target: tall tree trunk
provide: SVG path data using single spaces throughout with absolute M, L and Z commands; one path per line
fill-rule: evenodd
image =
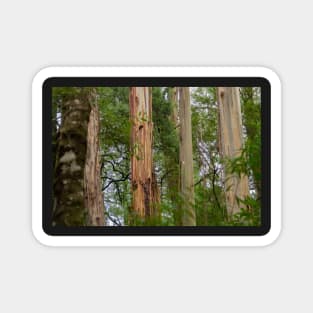
M 208 177 L 207 177 L 209 169 L 208 168 L 208 162 L 206 158 L 202 155 L 206 152 L 202 146 L 203 142 L 204 144 L 203 137 L 203 128 L 202 130 L 201 125 L 200 123 L 199 134 L 197 139 L 197 144 L 196 146 L 198 158 L 198 165 L 200 174 L 202 172 L 201 182 L 201 186 L 203 190 L 207 190 L 207 185 Z M 207 199 L 204 197 L 202 198 L 200 208 L 196 211 L 197 225 L 200 226 L 207 226 L 209 217 L 208 214 L 207 202 L 211 200 L 212 199 Z M 209 158 L 210 162 L 211 160 L 211 154 L 210 156 L 208 152 Z
M 179 205 L 179 200 L 177 196 L 178 192 L 179 170 L 179 150 L 177 149 L 177 156 L 172 154 L 170 155 L 165 155 L 165 165 L 167 169 L 168 173 L 166 181 L 167 181 L 168 192 L 171 203 L 173 210 L 174 223 L 177 227 L 182 225 L 182 216 L 181 211 Z M 178 87 L 168 87 L 168 99 L 170 103 L 170 114 L 169 119 L 172 124 L 175 131 L 175 135 L 177 136 L 177 148 L 178 148 L 179 137 L 178 118 Z
M 96 99 L 96 95 L 93 89 L 90 94 L 90 99 L 91 109 L 89 119 L 87 137 L 87 146 L 85 166 L 84 177 L 85 206 L 88 210 L 88 217 L 87 226 L 102 226 L 105 224 L 104 213 L 104 201 L 102 192 L 101 175 L 100 146 L 99 142 L 100 126 L 100 117 L 98 105 Z
M 178 129 L 177 126 L 178 121 L 177 106 L 177 100 L 178 96 L 177 91 L 177 87 L 169 87 L 168 90 L 169 100 L 171 104 L 171 120 L 175 128 Z
M 152 148 L 152 133 L 153 129 L 152 114 L 152 89 L 149 87 L 130 87 L 130 114 L 132 126 L 131 133 L 131 175 L 132 197 L 132 208 L 137 218 L 138 216 L 142 221 L 147 220 L 156 215 L 156 207 L 158 199 L 158 193 L 156 190 L 156 180 L 153 175 Z
M 151 216 L 154 218 L 156 222 L 160 219 L 160 212 L 159 208 L 160 202 L 160 191 L 157 182 L 157 177 L 155 173 L 154 168 L 152 168 L 152 187 L 151 185 L 152 193 L 152 209 Z
M 88 98 L 82 89 L 69 92 L 69 95 L 62 101 L 61 118 L 62 122 L 59 131 L 57 142 L 56 161 L 55 168 L 53 225 L 76 226 L 82 226 L 86 225 L 87 209 L 85 206 L 84 189 L 84 171 L 87 147 L 87 139 L 88 125 L 90 110 L 90 106 Z
M 240 156 L 243 146 L 242 123 L 241 108 L 240 104 L 239 89 L 238 87 L 217 87 L 217 92 L 219 107 L 219 149 L 222 157 L 224 158 L 231 159 Z M 240 206 L 237 199 L 245 199 L 249 194 L 248 177 L 244 176 L 238 177 L 238 175 L 229 173 L 226 167 L 225 170 L 225 181 L 226 203 L 228 215 L 230 216 L 240 211 Z
M 194 204 L 194 188 L 193 165 L 192 138 L 191 113 L 190 98 L 190 94 L 189 87 L 178 87 L 179 97 L 179 111 L 180 133 L 179 137 L 180 141 L 180 147 L 179 151 L 180 161 L 180 173 L 179 188 L 181 195 L 182 199 L 181 203 L 182 221 L 183 226 L 196 226 L 196 218 Z
M 104 210 L 97 211 L 97 217 L 92 212 L 97 208 L 103 207 L 103 203 L 100 182 L 100 175 L 98 174 L 99 160 L 99 140 L 98 136 L 99 124 L 99 116 L 98 109 L 94 101 L 95 92 L 89 88 L 69 88 L 68 93 L 62 103 L 61 116 L 61 125 L 58 134 L 55 169 L 54 194 L 53 225 L 75 226 L 98 225 L 103 225 L 104 221 Z

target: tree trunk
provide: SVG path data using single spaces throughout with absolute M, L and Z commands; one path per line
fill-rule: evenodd
M 243 147 L 242 124 L 241 108 L 240 104 L 239 89 L 238 87 L 217 87 L 217 92 L 219 107 L 219 148 L 222 158 L 231 159 L 240 156 Z M 228 215 L 230 216 L 239 212 L 242 205 L 240 206 L 237 199 L 245 199 L 249 194 L 248 177 L 244 176 L 238 177 L 238 175 L 232 174 L 225 168 L 225 180 L 226 202 Z
M 160 219 L 160 214 L 159 205 L 161 200 L 160 199 L 160 191 L 157 182 L 157 178 L 154 169 L 152 169 L 152 209 L 151 216 L 153 216 L 156 222 Z
M 100 147 L 99 143 L 100 123 L 99 109 L 96 100 L 96 96 L 93 90 L 90 94 L 90 99 L 91 109 L 89 118 L 87 138 L 87 146 L 85 166 L 84 177 L 85 206 L 88 210 L 88 217 L 87 226 L 102 226 L 105 224 L 104 213 L 104 201 L 102 192 L 101 175 Z
M 196 220 L 194 204 L 194 190 L 193 167 L 192 137 L 191 115 L 190 94 L 189 87 L 178 87 L 179 97 L 179 111 L 180 135 L 179 133 L 180 145 L 179 153 L 180 159 L 180 173 L 179 188 L 182 199 L 181 198 L 182 226 L 196 226 Z
M 153 128 L 152 117 L 152 89 L 149 87 L 130 87 L 130 114 L 132 126 L 131 133 L 131 176 L 132 198 L 132 208 L 136 217 L 144 221 L 153 217 L 156 213 L 156 205 L 155 201 L 158 201 L 158 193 L 156 190 L 156 180 L 153 179 L 152 144 L 152 132 Z
M 177 131 L 178 118 L 177 109 L 177 91 L 177 87 L 169 87 L 168 90 L 169 100 L 171 104 L 171 120 L 173 124 Z
M 73 91 L 62 101 L 61 120 L 62 120 L 58 134 L 57 145 L 55 170 L 54 193 L 53 225 L 74 226 L 82 226 L 86 225 L 86 217 L 88 213 L 85 206 L 84 191 L 84 169 L 86 156 L 87 138 L 87 133 L 90 110 L 90 105 L 88 99 L 81 89 Z
M 179 150 L 177 149 L 177 156 L 172 154 L 170 155 L 165 155 L 165 165 L 168 171 L 168 174 L 166 180 L 167 181 L 168 193 L 170 198 L 173 211 L 173 215 L 174 221 L 175 226 L 182 226 L 182 216 L 181 211 L 179 205 L 179 200 L 177 196 L 179 189 L 178 183 L 179 179 Z M 170 114 L 169 119 L 172 124 L 175 131 L 175 135 L 177 136 L 177 147 L 178 147 L 179 138 L 178 115 L 178 87 L 168 87 L 168 99 L 170 103 Z
M 53 225 L 74 226 L 96 226 L 104 225 L 104 219 L 103 198 L 101 188 L 100 173 L 99 150 L 99 113 L 98 108 L 95 102 L 95 91 L 88 88 L 69 88 L 67 93 L 62 102 L 61 113 L 61 124 L 58 132 L 55 171 L 54 194 Z

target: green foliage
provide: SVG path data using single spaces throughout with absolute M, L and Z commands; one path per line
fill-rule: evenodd
M 252 178 L 254 173 L 254 177 L 261 180 L 260 157 L 257 153 L 258 151 L 260 154 L 260 147 L 257 146 L 256 142 L 250 143 L 252 141 L 248 140 L 245 147 L 242 151 L 241 155 L 231 160 L 224 160 L 228 172 L 239 177 L 244 175 Z M 253 191 L 252 195 L 244 199 L 238 199 L 239 203 L 242 204 L 241 212 L 236 214 L 231 217 L 230 225 L 239 225 L 244 226 L 246 225 L 251 226 L 255 226 L 259 225 L 260 221 L 260 199 L 258 193 L 257 186 L 256 184 L 261 182 L 257 180 L 253 180 L 253 183 L 250 183 L 252 191 Z
M 162 223 L 171 224 L 173 219 L 179 220 L 179 216 L 177 215 L 179 203 L 178 194 L 178 182 L 179 160 L 179 145 L 177 128 L 171 117 L 175 104 L 170 102 L 169 97 L 169 89 L 167 88 L 153 87 L 152 92 L 152 113 L 154 129 L 153 130 L 153 146 L 154 156 L 153 154 L 155 170 L 158 177 L 161 196 L 161 212 L 166 212 L 162 215 Z M 172 210 L 168 210 L 170 206 Z
M 221 187 L 215 186 L 215 190 L 203 184 L 195 187 L 195 204 L 197 220 L 197 226 L 222 226 L 226 217 L 226 206 L 221 204 L 223 203 L 222 198 L 223 191 Z
M 233 226 L 260 226 L 261 222 L 260 201 L 252 197 L 246 197 L 248 198 L 242 200 L 238 200 L 243 206 L 240 211 L 239 213 L 233 215 L 228 223 L 228 225 Z
M 152 91 L 153 111 L 152 117 L 153 115 L 154 131 L 153 129 L 154 137 L 154 148 L 158 151 L 162 152 L 166 155 L 174 159 L 177 164 L 179 160 L 178 151 L 179 144 L 177 133 L 175 127 L 176 127 L 170 119 L 171 114 L 172 110 L 172 105 L 168 99 L 168 94 L 167 90 L 159 87 L 153 87 Z
M 253 177 L 254 185 L 259 197 L 261 196 L 261 104 L 260 100 L 261 94 L 260 88 L 250 87 L 241 88 L 241 100 L 242 106 L 243 122 L 244 128 L 246 132 L 246 142 L 244 152 L 249 170 L 249 174 Z
M 131 126 L 129 114 L 129 102 L 128 97 L 129 91 L 129 87 L 99 87 L 97 89 L 100 112 L 100 120 L 101 126 L 100 135 L 100 139 L 102 162 L 102 173 L 104 197 L 107 219 L 109 223 L 116 226 L 126 224 L 129 218 L 129 209 L 131 201 L 130 182 L 130 130 Z
M 179 209 L 182 205 L 183 198 L 179 193 L 179 120 L 174 113 L 178 111 L 177 104 L 170 101 L 172 89 L 165 87 L 152 87 L 153 162 L 161 199 L 158 209 L 159 213 L 156 217 L 143 219 L 139 218 L 132 210 L 131 205 L 132 201 L 130 169 L 130 159 L 134 154 L 139 160 L 141 156 L 141 147 L 135 143 L 131 149 L 130 142 L 131 125 L 129 103 L 129 87 L 97 87 L 96 91 L 100 114 L 101 175 L 107 221 L 111 225 L 173 226 L 180 225 L 182 214 Z M 260 88 L 245 87 L 240 89 L 243 119 L 243 129 L 245 144 L 244 148 L 239 156 L 231 160 L 222 160 L 218 148 L 218 108 L 215 87 L 191 87 L 193 157 L 194 161 L 194 185 L 196 220 L 198 226 L 251 226 L 260 224 L 261 158 Z M 248 175 L 251 194 L 246 199 L 238 200 L 241 206 L 241 211 L 231 217 L 227 216 L 223 172 L 225 163 L 229 172 L 239 176 Z M 58 87 L 53 89 L 52 99 L 53 137 L 53 143 L 59 140 L 57 136 L 58 124 L 62 119 L 62 106 L 66 100 L 74 97 L 81 92 L 89 92 L 92 88 Z M 139 112 L 137 118 L 139 122 L 145 123 L 149 122 L 146 115 Z
M 216 92 L 215 88 L 209 87 L 198 87 L 192 94 L 193 101 L 192 110 L 192 130 L 193 139 L 194 151 L 198 151 L 197 143 L 200 140 L 208 144 L 211 150 L 217 151 L 218 117 L 218 110 L 216 100 Z
M 218 150 L 218 108 L 216 100 L 216 88 L 210 87 L 199 87 L 194 90 L 192 96 L 193 100 L 192 111 L 192 127 L 193 141 L 195 182 L 201 182 L 195 186 L 195 198 L 197 218 L 197 225 L 202 225 L 217 226 L 222 225 L 227 217 L 225 200 L 221 178 L 221 162 Z
M 242 87 L 240 92 L 242 107 L 243 124 L 246 130 L 248 138 L 252 139 L 256 137 L 260 133 L 261 119 L 261 113 L 260 92 L 260 88 L 248 87 Z
M 101 115 L 101 140 L 102 144 L 106 147 L 123 145 L 129 147 L 130 130 L 129 107 L 128 100 L 128 96 L 129 88 L 125 87 L 98 87 L 98 98 Z

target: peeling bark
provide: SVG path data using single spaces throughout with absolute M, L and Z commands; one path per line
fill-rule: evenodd
M 217 95 L 219 107 L 219 150 L 223 158 L 231 159 L 240 156 L 243 147 L 242 124 L 242 120 L 240 102 L 239 91 L 239 87 L 219 87 L 217 90 Z M 225 182 L 226 202 L 228 215 L 230 216 L 240 211 L 240 207 L 237 199 L 245 199 L 249 194 L 248 177 L 244 176 L 238 177 L 238 175 L 228 173 L 227 169 L 225 167 Z
M 190 100 L 190 94 L 189 87 L 178 87 L 179 99 L 179 126 L 180 134 L 179 132 L 180 146 L 180 171 L 179 188 L 181 195 L 182 199 L 181 203 L 182 223 L 183 226 L 196 226 L 196 217 L 194 205 L 194 187 L 193 162 L 192 139 L 191 111 Z
M 91 109 L 89 118 L 87 140 L 87 146 L 85 166 L 84 177 L 85 206 L 88 210 L 88 215 L 87 226 L 102 226 L 105 224 L 104 213 L 104 201 L 101 186 L 101 176 L 100 169 L 101 171 L 100 150 L 99 140 L 100 126 L 100 122 L 99 109 L 97 104 L 95 95 L 91 93 L 90 96 Z
M 130 87 L 130 116 L 132 125 L 131 134 L 131 176 L 132 198 L 132 208 L 136 215 L 136 216 L 144 220 L 156 215 L 156 200 L 157 202 L 159 197 L 158 195 L 156 181 L 153 182 L 152 142 L 152 132 L 153 128 L 152 117 L 152 89 L 149 87 Z

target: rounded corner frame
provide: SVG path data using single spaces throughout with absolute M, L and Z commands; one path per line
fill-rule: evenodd
M 278 239 L 281 232 L 282 191 L 281 180 L 282 126 L 281 113 L 282 109 L 281 98 L 281 82 L 277 73 L 268 67 L 48 67 L 42 69 L 34 76 L 32 84 L 32 232 L 37 241 L 46 246 L 115 246 L 126 247 L 130 246 L 155 247 L 203 247 L 262 246 L 267 246 L 272 244 Z M 271 217 L 271 223 L 269 231 L 260 236 L 52 236 L 45 232 L 42 221 L 42 88 L 46 80 L 55 77 L 107 77 L 139 76 L 163 77 L 170 76 L 183 77 L 204 76 L 227 77 L 258 77 L 266 79 L 271 89 Z

